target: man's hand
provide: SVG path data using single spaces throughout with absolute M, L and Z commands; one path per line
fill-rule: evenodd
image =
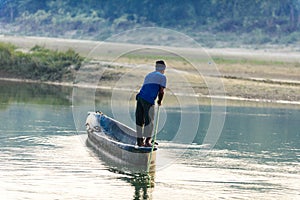
M 161 100 L 158 100 L 157 102 L 158 106 L 161 106 Z
M 164 87 L 160 87 L 159 93 L 158 96 L 158 101 L 157 102 L 158 106 L 161 106 L 161 104 L 164 94 Z

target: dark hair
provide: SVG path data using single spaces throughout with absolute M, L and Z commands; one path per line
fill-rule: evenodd
M 159 60 L 155 62 L 157 63 L 156 64 L 155 67 L 156 71 L 162 71 L 166 69 L 166 66 L 164 62 L 165 61 Z
M 161 64 L 165 65 L 164 61 L 162 60 L 158 60 L 157 62 L 156 60 L 156 64 Z

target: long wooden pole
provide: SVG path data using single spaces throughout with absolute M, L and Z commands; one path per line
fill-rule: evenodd
M 160 106 L 158 106 L 157 114 L 156 118 L 156 122 L 155 126 L 153 139 L 152 142 L 152 147 L 149 158 L 147 166 L 147 174 L 149 174 L 150 168 L 152 157 L 152 153 L 153 153 L 156 140 L 157 132 L 158 132 L 159 116 Z M 149 177 L 149 184 L 151 180 L 151 177 Z

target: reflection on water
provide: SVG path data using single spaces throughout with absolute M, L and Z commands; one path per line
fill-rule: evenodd
M 140 199 L 148 199 L 152 197 L 152 194 L 155 183 L 155 176 L 154 172 L 148 173 L 150 174 L 140 173 L 136 173 L 130 174 L 132 173 L 126 173 L 122 171 L 117 170 L 113 168 L 110 168 L 109 171 L 111 171 L 115 173 L 127 175 L 119 178 L 121 180 L 128 182 L 135 190 L 133 197 L 133 199 L 137 200 Z
M 2 81 L 0 79 L 0 108 L 9 105 L 10 103 L 14 103 L 18 102 L 23 103 L 42 104 L 57 105 L 70 105 L 71 103 L 70 101 L 72 93 L 72 88 L 68 87 L 64 87 L 45 84 L 40 84 L 12 82 Z
M 137 173 L 136 170 L 130 168 L 121 164 L 114 159 L 112 159 L 104 154 L 95 149 L 86 142 L 86 145 L 90 148 L 92 152 L 91 153 L 102 161 L 104 165 L 108 166 L 108 170 L 114 173 L 122 175 L 122 176 L 117 179 L 119 179 L 125 181 L 131 185 L 134 189 L 135 190 L 134 194 L 133 199 L 149 199 L 151 196 L 152 191 L 155 186 L 155 170 L 150 170 L 149 174 L 148 172 Z
M 77 135 L 73 119 L 69 88 L 42 86 L 34 86 L 30 84 L 10 84 L 1 82 L 0 89 L 1 94 L 0 122 L 0 199 L 138 199 L 264 199 L 298 199 L 300 194 L 300 135 L 299 128 L 300 111 L 295 109 L 228 107 L 224 129 L 215 148 L 210 151 L 201 144 L 210 120 L 210 108 L 205 106 L 201 106 L 199 129 L 193 144 L 180 157 L 173 160 L 172 155 L 184 151 L 187 145 L 170 142 L 178 128 L 172 123 L 180 121 L 176 108 L 166 108 L 167 114 L 167 124 L 158 136 L 159 142 L 159 149 L 157 153 L 173 161 L 170 165 L 164 168 L 157 169 L 152 176 L 130 173 L 130 171 L 121 171 L 85 145 L 86 134 Z

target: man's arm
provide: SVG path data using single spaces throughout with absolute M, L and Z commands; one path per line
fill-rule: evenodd
M 164 87 L 160 87 L 159 93 L 158 96 L 158 101 L 157 102 L 160 107 L 161 105 L 161 104 L 164 94 Z

